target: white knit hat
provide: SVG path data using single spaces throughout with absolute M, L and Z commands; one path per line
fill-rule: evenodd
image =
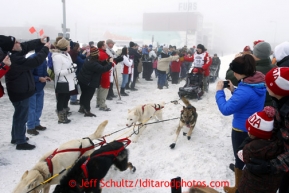
M 289 67 L 281 67 L 277 68 L 274 68 L 272 69 L 268 72 L 267 73 L 265 77 L 265 80 L 267 88 L 269 88 L 274 94 L 282 96 L 288 96 L 289 94 Z

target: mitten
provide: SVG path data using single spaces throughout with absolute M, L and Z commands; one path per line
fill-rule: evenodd
M 244 162 L 243 159 L 243 150 L 239 150 L 241 151 L 238 151 L 237 156 L 238 154 L 239 159 L 243 162 Z

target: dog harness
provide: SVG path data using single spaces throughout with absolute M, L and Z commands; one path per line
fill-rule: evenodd
M 86 137 L 88 138 L 82 138 L 84 139 L 88 139 L 91 145 L 91 146 L 84 148 L 82 148 L 82 143 L 79 148 L 63 149 L 65 150 L 56 151 L 59 149 L 57 149 L 49 156 L 44 160 L 47 162 L 47 163 L 51 176 L 53 176 L 53 165 L 52 161 L 51 161 L 54 156 L 59 153 L 72 152 L 79 151 L 80 153 L 79 157 L 78 158 L 82 156 L 85 152 L 89 150 L 94 149 L 95 145 L 90 138 Z M 103 141 L 99 143 L 106 143 L 105 142 L 105 141 L 103 142 Z M 48 183 L 52 181 L 50 179 L 50 181 Z M 103 144 L 99 144 L 101 145 Z
M 131 142 L 131 140 L 127 138 L 122 138 L 124 139 L 115 140 L 119 142 L 124 142 L 124 145 L 120 148 L 117 150 L 116 150 L 105 152 L 98 154 L 94 155 L 93 157 L 89 156 L 86 160 L 81 166 L 82 172 L 83 170 L 84 178 L 87 179 L 88 179 L 89 176 L 88 175 L 87 165 L 90 160 L 91 159 L 97 157 L 108 155 L 114 155 L 114 160 L 118 155 L 118 154 L 126 148 Z
M 159 104 L 154 104 L 156 105 L 152 106 L 155 110 L 155 111 L 162 110 L 160 109 L 165 108 Z M 146 105 L 143 105 L 142 108 L 142 113 L 144 113 L 144 109 Z

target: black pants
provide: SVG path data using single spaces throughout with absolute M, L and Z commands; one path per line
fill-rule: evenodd
M 246 132 L 241 132 L 233 130 L 232 129 L 231 140 L 232 138 L 232 143 L 235 159 L 235 167 L 236 167 L 241 170 L 242 170 L 244 166 L 244 162 L 242 162 L 239 158 L 237 154 L 238 153 L 238 149 L 239 147 L 248 136 L 248 133 Z
M 113 97 L 114 96 L 113 87 L 113 83 L 110 83 L 110 87 L 108 92 L 108 96 L 106 97 Z
M 58 111 L 62 111 L 63 109 L 68 107 L 68 103 L 70 99 L 70 93 L 57 93 L 57 109 Z
M 151 77 L 153 70 L 153 66 L 152 62 L 149 62 L 143 61 L 143 78 L 147 80 L 150 79 L 151 79 Z
M 85 84 L 81 83 L 80 81 L 79 84 L 82 92 L 80 98 L 80 105 L 81 105 L 88 111 L 90 111 L 91 107 L 90 106 L 90 102 L 93 97 L 93 96 L 95 92 L 96 88 L 90 87 Z
M 179 72 L 171 72 L 172 84 L 178 84 L 179 76 Z

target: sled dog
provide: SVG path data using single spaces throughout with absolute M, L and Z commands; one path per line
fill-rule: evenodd
M 185 125 L 189 128 L 189 132 L 187 133 L 188 134 L 184 133 L 184 136 L 187 136 L 187 139 L 190 140 L 192 132 L 196 124 L 198 115 L 196 111 L 196 108 L 190 104 L 190 102 L 184 97 L 181 98 L 185 105 L 184 107 L 183 105 L 183 111 L 182 109 L 181 114 L 178 127 L 176 133 L 176 137 L 174 143 L 171 144 L 170 147 L 172 149 L 175 147 L 178 136 L 183 126 Z
M 95 132 L 86 138 L 73 140 L 67 142 L 61 145 L 55 150 L 47 152 L 31 170 L 25 172 L 22 177 L 20 181 L 12 193 L 25 193 L 29 191 L 37 186 L 42 182 L 48 179 L 55 174 L 57 174 L 66 168 L 74 164 L 79 157 L 88 155 L 94 151 L 94 145 L 91 141 L 101 137 L 104 130 L 108 122 L 107 120 L 100 124 Z M 42 188 L 44 193 L 49 193 L 50 185 L 59 184 L 60 180 L 67 172 L 67 170 L 58 176 L 52 179 L 50 182 L 40 186 L 30 193 L 38 193 Z
M 144 125 L 143 128 L 147 127 L 143 124 L 145 124 L 150 120 L 153 118 L 157 119 L 158 120 L 162 120 L 162 110 L 164 107 L 164 103 L 160 103 L 162 104 L 151 104 L 139 105 L 131 110 L 128 110 L 127 121 L 126 126 L 130 127 L 134 124 L 136 124 L 140 123 L 140 124 Z M 142 128 L 141 130 L 143 130 Z

